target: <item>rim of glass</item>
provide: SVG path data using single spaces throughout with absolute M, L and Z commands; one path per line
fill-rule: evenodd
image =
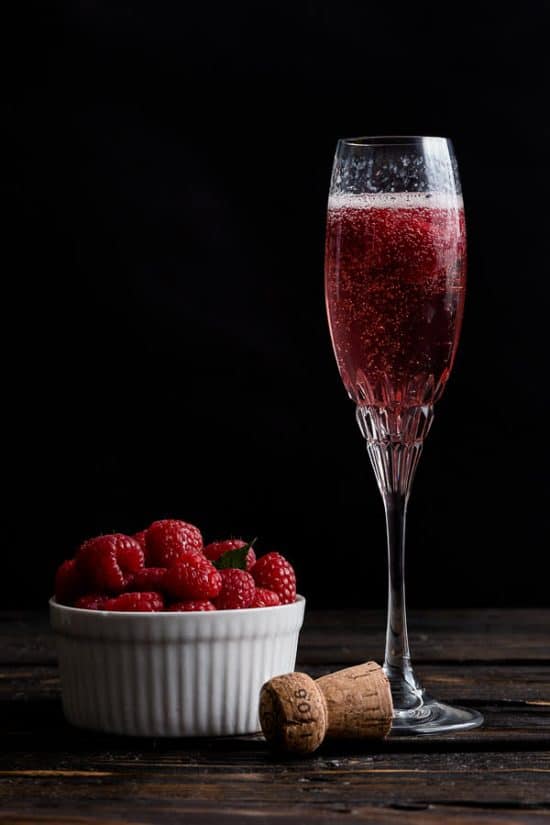
M 369 136 L 349 137 L 339 138 L 338 143 L 354 147 L 385 146 L 414 145 L 424 141 L 435 141 L 449 143 L 449 138 L 441 136 L 403 135 L 378 135 L 376 136 Z

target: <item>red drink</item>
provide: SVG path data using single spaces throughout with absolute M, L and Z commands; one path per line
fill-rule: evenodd
M 461 201 L 423 192 L 367 195 L 338 195 L 330 197 L 327 224 L 326 271 L 327 308 L 334 348 L 340 372 L 349 395 L 357 404 L 400 409 L 433 403 L 441 393 L 452 367 L 461 325 L 465 291 L 466 247 L 464 214 Z

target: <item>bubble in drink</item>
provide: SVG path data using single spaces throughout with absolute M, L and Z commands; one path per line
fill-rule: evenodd
M 441 394 L 452 367 L 460 332 L 465 294 L 466 248 L 464 212 L 461 200 L 443 195 L 420 193 L 381 194 L 332 196 L 329 200 L 325 265 L 327 306 L 333 344 L 340 373 L 349 395 L 356 403 L 390 408 L 394 410 L 433 403 Z

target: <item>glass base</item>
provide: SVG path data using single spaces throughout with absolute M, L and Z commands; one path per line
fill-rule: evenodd
M 404 660 L 402 667 L 391 666 L 386 663 L 383 667 L 390 684 L 394 708 L 394 716 L 390 736 L 420 735 L 439 734 L 460 731 L 478 727 L 483 724 L 483 717 L 477 710 L 445 704 L 434 699 L 423 689 L 414 672 L 409 660 Z
M 435 700 L 425 695 L 422 705 L 414 709 L 400 710 L 396 708 L 390 736 L 420 735 L 439 734 L 450 732 L 456 732 L 481 726 L 484 720 L 482 714 L 475 710 L 458 706 L 452 706 Z

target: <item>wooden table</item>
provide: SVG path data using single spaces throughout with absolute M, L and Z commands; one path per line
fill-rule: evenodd
M 452 736 L 388 740 L 381 744 L 333 744 L 308 759 L 284 759 L 270 754 L 260 736 L 201 740 L 137 740 L 83 732 L 66 725 L 62 715 L 54 650 L 45 615 L 4 614 L 0 636 L 0 707 L 4 747 L 0 767 L 0 822 L 4 825 L 39 823 L 105 823 L 187 823 L 191 825 L 238 823 L 265 825 L 356 823 L 537 823 L 550 818 L 550 610 L 454 611 L 411 614 L 413 654 L 424 684 L 438 697 L 477 707 L 485 714 L 486 724 L 482 729 Z M 378 612 L 325 611 L 309 613 L 300 643 L 299 667 L 315 676 L 369 658 L 382 658 L 384 616 Z

